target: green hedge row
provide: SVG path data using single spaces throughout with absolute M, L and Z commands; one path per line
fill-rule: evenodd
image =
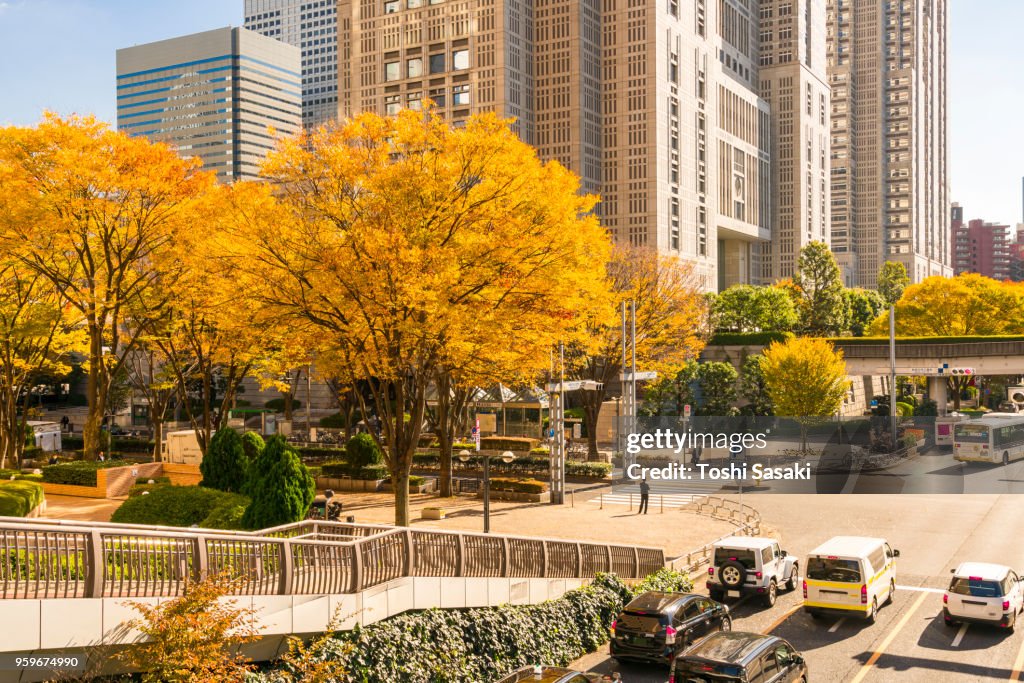
M 0 483 L 0 516 L 21 517 L 25 516 L 41 503 L 44 497 L 42 487 L 37 483 L 29 481 L 5 481 Z
M 718 333 L 712 336 L 707 345 L 710 346 L 767 346 L 774 342 L 782 342 L 794 337 L 793 333 L 789 332 L 749 332 L 747 333 Z
M 967 336 L 943 336 L 921 337 L 897 337 L 897 341 L 901 344 L 941 344 L 964 343 L 991 342 L 1024 341 L 1024 335 L 992 335 L 988 336 L 976 335 Z M 845 345 L 886 345 L 890 342 L 888 336 L 880 336 L 876 337 L 846 337 L 830 338 L 826 339 L 834 344 L 839 343 Z
M 112 437 L 111 450 L 120 453 L 152 453 L 154 446 L 154 442 L 140 439 Z M 63 450 L 68 451 L 82 450 L 84 446 L 83 436 L 63 435 L 61 441 Z
M 528 452 L 535 448 L 539 442 L 538 439 L 522 437 L 505 437 L 491 436 L 481 438 L 481 449 L 503 451 L 508 450 L 514 452 Z
M 41 474 L 26 473 L 20 470 L 6 469 L 0 469 L 0 481 L 19 480 L 40 482 L 44 479 Z
M 119 460 L 95 461 L 76 461 L 47 466 L 42 468 L 43 480 L 48 483 L 69 485 L 96 486 L 97 481 L 96 470 L 132 465 L 129 461 L 117 459 Z
M 490 488 L 494 491 L 503 491 L 523 493 L 538 494 L 548 491 L 549 487 L 548 483 L 536 480 L 503 478 L 490 478 Z
M 111 521 L 117 523 L 147 524 L 186 527 L 196 524 L 204 528 L 241 529 L 241 516 L 250 500 L 245 496 L 197 486 L 179 486 L 160 484 L 149 488 L 145 496 L 141 491 L 127 500 L 112 514 Z
M 390 478 L 390 473 L 385 465 L 377 465 L 362 467 L 354 467 L 344 461 L 324 463 L 320 469 L 322 475 L 328 477 L 346 477 L 359 480 L 381 480 Z
M 539 663 L 564 666 L 584 655 L 597 650 L 608 641 L 611 622 L 626 603 L 639 593 L 649 590 L 691 591 L 692 585 L 684 574 L 662 570 L 630 589 L 615 575 L 599 575 L 590 585 L 566 593 L 563 597 L 536 605 L 518 606 L 514 605 L 456 610 L 433 609 L 400 615 L 369 626 L 338 634 L 327 642 L 317 657 L 336 665 L 337 680 L 364 683 L 392 683 L 398 681 L 442 683 L 467 683 L 471 681 L 494 681 L 517 669 Z M 281 683 L 289 679 L 283 665 L 278 664 L 254 677 L 266 683 Z
M 513 462 L 508 463 L 492 458 L 490 464 L 490 471 L 495 474 L 546 475 L 550 468 L 550 460 L 548 456 L 532 456 L 518 456 Z M 610 463 L 579 461 L 566 461 L 566 476 L 604 479 L 611 474 L 612 468 Z M 413 455 L 413 468 L 436 470 L 440 468 L 440 455 L 431 453 L 423 454 L 419 453 Z M 453 463 L 455 469 L 463 469 L 482 470 L 484 456 L 473 455 L 465 464 L 456 458 Z

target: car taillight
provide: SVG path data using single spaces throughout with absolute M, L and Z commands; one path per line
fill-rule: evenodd
M 949 598 L 948 594 L 943 594 L 943 604 L 948 604 L 948 598 Z
M 1005 599 L 1002 603 L 1002 610 L 1007 612 L 1010 608 L 1010 601 Z
M 808 585 L 806 580 L 805 579 L 802 583 L 803 597 L 805 600 L 808 596 Z
M 755 577 L 758 579 L 762 579 L 763 575 L 764 574 L 760 571 L 758 571 L 755 573 Z
M 617 624 L 617 620 L 613 620 L 612 624 L 611 625 L 610 630 L 612 637 L 614 637 Z
M 715 570 L 714 567 L 709 567 L 708 570 L 708 574 L 710 575 L 714 575 Z
M 860 590 L 861 595 L 860 600 L 861 604 L 867 604 L 867 600 L 868 594 L 867 585 L 865 584 L 861 586 L 861 592 Z
M 665 632 L 665 636 L 666 644 L 674 644 L 677 632 L 678 631 L 671 626 L 667 626 Z

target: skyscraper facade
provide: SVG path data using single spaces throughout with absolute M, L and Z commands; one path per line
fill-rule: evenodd
M 300 62 L 297 48 L 241 28 L 228 27 L 117 50 L 117 128 L 133 136 L 143 136 L 173 145 L 183 156 L 199 156 L 206 168 L 215 171 L 220 182 L 257 177 L 259 164 L 274 144 L 272 129 L 281 135 L 291 135 L 301 128 Z
M 336 0 L 244 0 L 244 27 L 300 48 L 302 81 L 302 124 L 307 127 L 314 127 L 336 119 L 338 110 L 338 29 Z
M 769 103 L 772 117 L 772 176 L 775 192 L 772 204 L 772 239 L 763 247 L 762 280 L 769 282 L 794 276 L 801 248 L 814 241 L 830 243 L 831 187 L 829 161 L 830 153 L 830 90 L 827 80 L 825 22 L 825 0 L 762 0 L 760 6 L 760 61 L 759 75 L 761 96 Z
M 913 283 L 930 275 L 952 275 L 946 141 L 946 60 L 948 27 L 947 0 L 827 0 L 828 75 L 832 93 L 831 142 L 832 246 L 848 286 L 874 287 L 883 261 L 903 262 Z
M 650 248 L 692 262 L 706 289 L 761 280 L 761 247 L 770 238 L 771 202 L 770 114 L 767 102 L 758 96 L 758 5 L 747 0 L 634 0 L 615 2 L 591 0 L 395 0 L 377 4 L 342 0 L 339 4 L 339 114 L 346 117 L 367 110 L 389 115 L 404 107 L 417 109 L 428 98 L 455 124 L 478 111 L 493 111 L 516 120 L 515 130 L 545 158 L 556 159 L 581 176 L 584 189 L 601 193 L 600 218 L 618 242 Z

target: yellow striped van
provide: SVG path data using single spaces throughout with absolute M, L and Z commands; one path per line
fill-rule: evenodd
M 860 617 L 873 622 L 880 605 L 891 602 L 895 589 L 895 559 L 900 555 L 882 538 L 838 536 L 822 544 L 809 553 L 805 566 L 803 586 L 804 610 L 815 618 L 828 614 Z

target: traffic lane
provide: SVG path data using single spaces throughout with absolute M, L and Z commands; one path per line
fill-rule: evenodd
M 935 574 L 944 578 L 943 589 L 948 585 L 949 571 L 964 561 L 990 562 L 1008 566 L 1024 577 L 1024 543 L 1020 542 L 1021 521 L 1024 517 L 1024 496 L 1014 495 L 1004 495 L 995 499 L 987 512 L 973 522 L 973 532 L 965 537 L 960 544 L 953 548 L 949 558 L 944 566 L 936 568 Z
M 863 683 L 881 683 L 892 680 L 910 683 L 936 683 L 972 681 L 1008 681 L 1021 643 L 1021 635 L 996 628 L 975 624 L 950 627 L 945 625 L 942 616 L 942 594 L 928 593 L 918 609 L 877 658 L 862 679 Z M 861 663 L 869 661 L 873 652 L 865 650 L 856 656 Z

